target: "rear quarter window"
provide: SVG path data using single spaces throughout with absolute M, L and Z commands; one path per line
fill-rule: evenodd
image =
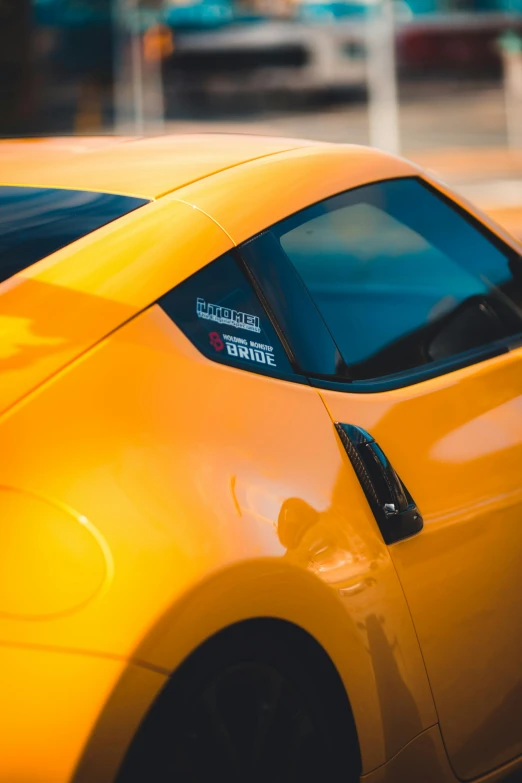
M 295 376 L 284 348 L 268 315 L 256 294 L 244 270 L 231 253 L 226 253 L 187 279 L 161 298 L 158 303 L 162 308 L 198 349 L 203 354 L 211 360 L 240 368 L 252 372 L 293 380 L 303 380 L 301 376 Z

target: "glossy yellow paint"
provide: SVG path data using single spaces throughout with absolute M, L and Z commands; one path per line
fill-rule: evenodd
M 441 518 L 440 525 L 445 529 L 442 553 L 435 549 L 429 534 L 437 527 L 431 524 L 419 538 L 393 548 L 394 560 L 412 611 L 424 654 L 449 755 L 459 776 L 467 780 L 493 769 L 522 753 L 521 726 L 512 716 L 517 710 L 519 682 L 518 663 L 522 657 L 522 636 L 518 630 L 522 584 L 513 572 L 510 557 L 522 543 L 518 527 L 522 518 L 522 484 L 518 467 L 522 462 L 522 407 L 519 351 L 506 358 L 484 363 L 434 381 L 389 394 L 353 395 L 326 392 L 322 394 L 334 420 L 356 424 L 370 430 L 393 461 L 404 467 L 403 477 L 428 520 Z M 199 182 L 178 191 L 173 196 L 194 204 L 212 215 L 237 244 L 289 214 L 335 192 L 386 177 L 420 175 L 479 219 L 507 243 L 521 251 L 515 239 L 469 203 L 409 163 L 366 152 L 333 148 L 316 153 L 303 149 L 286 156 L 284 161 L 253 162 L 242 167 L 233 183 L 230 171 L 215 176 L 213 189 L 205 189 Z M 498 553 L 494 592 L 483 570 L 489 548 Z M 250 197 L 237 210 L 226 200 L 245 187 L 241 177 L 251 185 Z M 287 187 L 273 196 L 271 167 L 281 172 Z M 444 458 L 433 457 L 434 443 L 446 433 L 449 441 Z M 438 385 L 454 387 L 453 395 L 427 392 Z M 454 538 L 448 531 L 447 513 L 455 515 Z M 502 674 L 491 673 L 491 661 L 502 660 Z M 398 553 L 410 552 L 407 576 Z M 508 597 L 497 613 L 498 591 L 506 591 Z M 380 425 L 383 417 L 393 423 L 381 438 Z M 440 460 L 448 462 L 442 475 L 432 467 Z M 412 447 L 405 433 L 412 432 L 419 443 Z M 467 568 L 459 563 L 465 546 Z M 464 451 L 457 461 L 447 455 Z M 479 537 L 478 518 L 485 529 Z M 301 164 L 298 171 L 292 167 L 297 158 Z M 440 579 L 448 571 L 456 577 Z M 504 430 L 512 431 L 504 443 Z
M 243 135 L 200 135 L 192 134 L 143 139 L 106 137 L 97 139 L 73 138 L 10 140 L 0 141 L 0 184 L 67 188 L 111 192 L 154 199 L 187 184 L 252 159 L 260 158 L 300 147 L 314 147 L 314 142 L 302 140 Z
M 377 150 L 351 145 L 324 145 L 290 151 L 285 154 L 246 163 L 234 170 L 223 171 L 212 177 L 212 187 L 207 187 L 205 182 L 197 182 L 177 190 L 170 197 L 195 205 L 219 223 L 237 245 L 285 217 L 334 194 L 377 180 L 402 176 L 416 176 L 420 170 L 408 161 L 390 156 Z
M 0 517 L 4 522 L 2 573 L 3 588 L 0 592 L 0 617 L 25 621 L 50 620 L 78 611 L 109 586 L 115 573 L 111 551 L 102 535 L 85 517 L 76 513 L 65 505 L 16 488 L 0 486 Z
M 327 196 L 381 178 L 419 174 L 413 165 L 378 152 L 354 147 L 232 137 L 211 141 L 203 138 L 120 143 L 112 140 L 63 142 L 0 144 L 1 169 L 25 184 L 98 189 L 162 198 L 76 242 L 0 285 L 0 517 L 0 677 L 3 705 L 0 783 L 110 783 L 140 719 L 172 670 L 208 636 L 237 621 L 258 616 L 280 617 L 303 627 L 321 643 L 337 666 L 353 706 L 367 783 L 409 783 L 405 773 L 413 770 L 419 780 L 446 783 L 480 774 L 522 752 L 516 725 L 508 725 L 510 702 L 518 697 L 520 569 L 516 567 L 522 494 L 518 467 L 522 457 L 520 351 L 403 390 L 369 395 L 326 392 L 225 367 L 204 359 L 154 302 L 163 293 L 225 251 L 283 217 Z M 413 494 L 425 518 L 425 530 L 414 539 L 386 548 L 334 427 L 338 420 L 363 426 L 377 438 Z M 20 752 L 40 729 L 33 754 Z M 24 530 L 32 544 L 23 548 Z
M 234 168 L 202 181 L 199 192 L 186 187 L 163 199 L 143 207 L 64 248 L 0 284 L 0 320 L 2 379 L 0 386 L 0 413 L 12 404 L 189 275 L 233 246 L 285 214 L 330 194 L 378 176 L 396 176 L 414 171 L 411 165 L 363 148 L 313 144 L 295 153 L 275 154 Z M 192 140 L 192 153 L 181 143 L 170 141 L 170 149 L 176 150 L 174 159 L 200 166 L 198 152 L 205 144 Z M 80 152 L 82 182 L 105 172 L 106 160 L 102 161 Z M 150 141 L 104 147 L 102 153 L 112 157 L 117 149 L 140 148 L 143 161 L 151 165 Z M 226 150 L 241 160 L 245 153 L 243 137 L 217 137 L 226 140 Z M 49 171 L 63 187 L 72 164 L 66 156 L 62 174 L 52 155 Z M 287 189 L 270 198 L 275 176 L 288 183 Z M 270 141 L 248 141 L 252 148 L 267 151 Z M 24 150 L 30 142 L 0 142 L 0 153 L 4 144 Z M 211 205 L 197 196 L 207 191 L 217 194 Z M 219 158 L 219 144 L 215 155 L 222 168 L 232 164 L 226 155 Z M 107 188 L 118 191 L 115 179 L 107 179 Z M 151 172 L 150 189 L 157 187 L 157 181 Z M 127 158 L 115 170 L 126 170 Z M 210 208 L 216 211 L 211 217 L 205 214 Z M 225 233 L 216 223 L 225 223 Z
M 81 608 L 48 621 L 32 622 L 23 617 L 0 617 L 0 639 L 14 644 L 55 646 L 91 654 L 116 655 L 171 671 L 197 644 L 222 627 L 251 616 L 275 616 L 295 622 L 313 634 L 330 652 L 352 697 L 367 771 L 381 764 L 417 734 L 437 721 L 412 622 L 391 561 L 366 505 L 354 509 L 352 499 L 360 491 L 317 391 L 213 364 L 199 354 L 159 308 L 152 308 L 126 325 L 7 416 L 1 426 L 0 474 L 10 487 L 27 487 L 48 500 L 59 498 L 97 529 L 113 555 L 114 571 L 110 587 Z M 68 569 L 54 564 L 46 577 L 57 590 Z M 37 584 L 28 583 L 23 605 L 39 600 Z M 307 529 L 297 529 L 301 503 L 309 510 Z M 8 524 L 23 524 L 22 507 Z
M 522 657 L 522 630 L 520 625 L 522 573 L 517 564 L 522 542 L 522 484 L 520 474 L 522 459 L 522 414 L 521 349 L 508 354 L 401 390 L 369 395 L 354 395 L 326 391 L 320 392 L 334 420 L 360 425 L 375 437 L 408 487 L 424 517 L 424 530 L 418 535 L 389 548 L 411 610 L 432 687 L 445 745 L 457 775 L 465 780 L 477 777 L 521 754 L 522 743 L 516 705 L 520 699 L 520 661 Z
M 5 410 L 28 392 L 151 303 L 177 283 L 206 263 L 231 248 L 232 242 L 211 220 L 198 210 L 177 202 L 160 201 L 146 206 L 77 241 L 0 284 L 0 364 L 2 375 L 0 386 L 0 411 Z
M 47 649 L 38 645 L 32 646 L 8 645 L 3 642 L 0 646 L 0 678 L 2 686 L 2 742 L 0 750 L 0 783 L 55 783 L 69 780 L 81 762 L 77 783 L 109 783 L 113 778 L 119 762 L 117 751 L 122 739 L 135 732 L 145 711 L 165 680 L 165 675 L 143 666 L 136 666 L 116 657 L 86 656 L 64 650 Z M 112 719 L 103 739 L 95 735 L 90 754 L 82 761 L 86 741 L 106 706 Z

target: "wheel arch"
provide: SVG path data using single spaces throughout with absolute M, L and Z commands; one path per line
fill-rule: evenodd
M 362 769 L 359 741 L 349 698 L 337 669 L 326 651 L 313 636 L 294 623 L 274 617 L 255 617 L 239 621 L 219 631 L 201 643 L 169 677 L 142 721 L 124 757 L 116 778 L 116 783 L 137 783 L 143 779 L 139 770 L 153 759 L 161 766 L 162 732 L 177 708 L 176 699 L 183 690 L 185 683 L 195 679 L 203 680 L 222 665 L 237 647 L 247 646 L 254 650 L 259 660 L 272 665 L 281 671 L 288 669 L 288 660 L 293 661 L 291 677 L 302 690 L 309 705 L 320 705 L 321 712 L 327 716 L 327 726 L 333 745 L 341 750 L 346 759 L 346 771 L 351 773 L 350 779 L 358 779 Z
M 164 685 L 188 658 L 212 639 L 244 623 L 254 622 L 275 628 L 292 627 L 295 635 L 306 636 L 331 663 L 341 683 L 353 719 L 364 773 L 376 767 L 384 757 L 385 738 L 373 664 L 355 618 L 348 613 L 334 590 L 313 574 L 293 564 L 269 557 L 230 566 L 210 576 L 179 599 L 150 630 L 135 651 L 96 722 L 73 777 L 74 783 L 85 783 L 95 778 L 101 783 L 111 783 L 144 718 L 161 692 Z M 146 668 L 165 675 L 144 686 L 141 672 Z M 115 732 L 114 726 L 125 716 L 126 730 Z

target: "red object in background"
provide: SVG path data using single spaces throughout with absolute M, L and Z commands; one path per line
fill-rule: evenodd
M 489 76 L 501 76 L 501 59 L 498 39 L 506 29 L 515 29 L 522 32 L 522 22 L 502 14 L 455 14 L 422 19 L 418 18 L 407 23 L 397 31 L 397 52 L 399 69 L 411 75 L 415 74 Z

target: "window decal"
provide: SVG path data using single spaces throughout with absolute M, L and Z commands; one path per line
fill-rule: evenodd
M 222 351 L 224 348 L 224 343 L 220 336 L 218 332 L 210 332 L 209 335 L 209 341 L 211 346 L 217 351 Z
M 273 346 L 259 343 L 252 341 L 227 335 L 223 335 L 227 352 L 229 356 L 273 367 L 277 366 L 273 352 Z
M 218 323 L 259 333 L 261 332 L 259 317 L 254 315 L 239 311 L 216 304 L 206 303 L 203 298 L 198 297 L 196 305 L 197 313 L 198 318 L 214 321 Z
M 305 378 L 294 373 L 286 352 L 271 321 L 242 266 L 231 253 L 226 253 L 182 282 L 161 298 L 158 303 L 187 336 L 203 355 L 215 362 L 228 365 L 251 372 L 306 383 Z

